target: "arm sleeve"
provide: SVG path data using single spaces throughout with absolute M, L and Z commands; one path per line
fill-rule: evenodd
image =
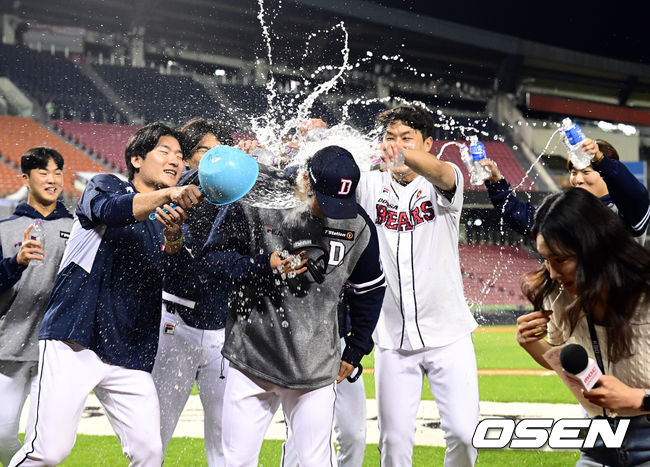
M 610 196 L 616 205 L 620 216 L 631 230 L 634 236 L 640 236 L 646 231 L 650 217 L 650 200 L 647 189 L 639 181 L 627 168 L 624 164 L 616 160 L 604 157 L 599 164 L 595 165 L 595 168 L 600 174 L 607 185 Z
M 443 190 L 435 185 L 432 185 L 439 196 L 436 197 L 439 205 L 446 208 L 450 208 L 459 212 L 461 211 L 463 202 L 464 179 L 462 173 L 458 167 L 454 164 L 447 162 L 447 164 L 451 165 L 455 174 L 455 187 L 450 190 Z
M 123 182 L 113 175 L 102 174 L 94 177 L 88 184 L 78 204 L 76 213 L 82 226 L 87 229 L 102 225 L 106 225 L 110 227 L 118 227 L 132 224 L 137 222 L 133 214 L 133 199 L 136 193 L 127 193 Z
M 270 265 L 270 253 L 261 253 L 250 256 L 250 227 L 242 210 L 236 205 L 229 205 L 221 209 L 215 220 L 205 245 L 201 254 L 200 263 L 202 270 L 209 274 L 213 274 L 231 282 L 246 280 L 253 280 L 272 277 Z
M 17 255 L 12 257 L 4 258 L 0 259 L 0 293 L 10 289 L 12 287 L 20 280 L 22 273 L 28 266 L 23 266 L 17 263 Z M 0 258 L 2 255 L 2 250 L 0 246 Z
M 345 338 L 346 346 L 341 359 L 356 366 L 364 355 L 370 353 L 373 347 L 372 335 L 380 313 L 385 291 L 385 281 L 379 255 L 379 246 L 375 226 L 367 220 L 371 233 L 371 239 L 357 262 L 353 271 L 348 280 L 348 289 L 346 293 L 346 298 L 350 316 L 351 331 Z
M 531 203 L 522 201 L 518 199 L 508 182 L 503 178 L 495 183 L 485 182 L 490 200 L 494 206 L 502 215 L 507 225 L 515 231 L 523 235 L 527 235 L 529 233 L 533 223 L 536 208 Z

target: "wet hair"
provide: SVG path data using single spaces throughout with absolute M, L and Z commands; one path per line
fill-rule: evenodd
M 156 122 L 147 125 L 141 128 L 133 135 L 128 140 L 125 152 L 125 159 L 128 171 L 128 177 L 129 181 L 133 180 L 135 174 L 137 170 L 132 164 L 131 157 L 139 156 L 145 159 L 147 154 L 155 148 L 162 136 L 171 136 L 177 139 L 180 143 L 182 139 L 180 132 L 160 122 Z
M 613 146 L 609 142 L 600 139 L 596 139 L 595 142 L 598 145 L 599 149 L 605 157 L 616 160 L 620 160 L 619 154 Z M 573 165 L 569 158 L 567 161 L 567 171 L 571 172 L 573 169 Z
M 38 169 L 46 169 L 50 159 L 53 159 L 58 169 L 62 171 L 64 164 L 64 160 L 61 154 L 55 149 L 48 147 L 35 147 L 26 151 L 21 158 L 21 170 L 23 174 L 29 174 L 31 170 Z
M 183 151 L 183 159 L 186 160 L 190 159 L 201 139 L 207 134 L 212 133 L 222 145 L 233 145 L 234 142 L 231 133 L 231 129 L 226 125 L 214 120 L 209 120 L 202 118 L 194 118 L 186 123 L 180 130 L 182 134 L 183 138 L 181 142 L 181 146 Z
M 392 123 L 399 121 L 415 130 L 420 131 L 424 140 L 433 135 L 435 121 L 431 115 L 426 109 L 413 105 L 401 105 L 385 111 L 379 114 L 377 118 L 377 122 L 382 128 L 384 133 Z
M 650 252 L 634 240 L 618 216 L 595 196 L 583 189 L 571 188 L 547 197 L 537 210 L 531 232 L 534 244 L 538 234 L 542 236 L 549 249 L 558 256 L 575 255 L 577 262 L 575 275 L 576 299 L 569 305 L 562 319 L 568 323 L 572 334 L 583 313 L 591 313 L 600 305 L 606 310 L 604 317 L 610 358 L 614 362 L 630 356 L 632 331 L 630 321 L 642 297 L 650 291 Z M 524 276 L 522 290 L 537 310 L 542 310 L 544 299 L 560 285 L 551 280 L 549 271 L 543 267 Z

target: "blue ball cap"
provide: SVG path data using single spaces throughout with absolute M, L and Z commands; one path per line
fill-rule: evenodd
M 340 146 L 328 146 L 316 152 L 308 162 L 308 169 L 311 187 L 314 191 L 320 207 L 324 214 L 329 218 L 338 219 L 355 218 L 358 213 L 355 193 L 360 177 L 360 170 L 350 152 Z

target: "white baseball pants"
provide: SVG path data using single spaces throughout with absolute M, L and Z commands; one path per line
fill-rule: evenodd
M 446 346 L 412 351 L 381 349 L 377 346 L 375 352 L 375 375 L 380 437 L 378 446 L 381 453 L 381 466 L 386 467 L 393 466 L 400 467 L 412 465 L 412 454 L 415 441 L 416 416 L 421 397 L 423 377 L 427 377 L 440 414 L 442 427 L 447 445 L 444 466 L 454 467 L 473 466 L 478 455 L 471 442 L 479 414 L 478 380 L 476 361 L 471 334 L 464 337 Z
M 223 441 L 226 465 L 230 467 L 253 467 L 257 465 L 260 450 L 265 434 L 275 412 L 281 404 L 284 412 L 287 425 L 292 437 L 299 464 L 304 467 L 332 467 L 332 429 L 334 406 L 336 395 L 335 382 L 322 388 L 311 390 L 299 390 L 287 389 L 253 376 L 244 373 L 231 366 L 227 379 L 223 412 Z
M 165 451 L 193 387 L 194 381 L 197 382 L 200 398 L 204 411 L 204 439 L 208 465 L 212 467 L 224 466 L 224 458 L 222 444 L 222 407 L 228 369 L 228 362 L 221 354 L 225 336 L 225 330 L 204 330 L 192 327 L 184 323 L 180 316 L 167 312 L 163 302 L 161 325 L 157 355 L 152 374 L 158 393 L 160 408 L 161 439 Z
M 31 361 L 24 362 L 14 361 L 0 361 L 0 463 L 6 466 L 17 451 L 22 447 L 18 438 L 19 424 L 21 413 L 28 394 L 34 390 L 38 368 L 37 362 Z
M 338 445 L 336 457 L 338 467 L 362 467 L 366 445 L 366 433 L 367 427 L 365 386 L 361 376 L 356 382 L 350 383 L 347 379 L 336 385 L 336 399 L 334 409 L 334 429 L 335 441 Z M 283 455 L 281 465 L 285 467 L 295 467 L 299 466 L 293 443 L 293 437 L 288 436 L 283 448 Z M 341 338 L 341 350 L 345 349 L 345 340 Z
M 158 399 L 151 375 L 145 371 L 133 370 L 105 363 L 91 350 L 72 343 L 74 348 L 64 342 L 55 340 L 40 340 L 39 344 L 40 356 L 36 388 L 32 393 L 30 406 L 32 422 L 26 428 L 25 444 L 13 457 L 9 466 L 43 466 L 58 465 L 69 455 L 75 443 L 77 430 L 82 416 L 86 398 L 93 390 L 106 412 L 107 416 L 121 443 L 123 451 L 132 466 L 162 466 L 163 454 L 160 431 Z

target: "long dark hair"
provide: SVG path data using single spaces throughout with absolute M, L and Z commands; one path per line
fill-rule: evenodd
M 547 197 L 537 211 L 531 233 L 534 244 L 538 235 L 542 236 L 551 252 L 560 256 L 575 254 L 577 261 L 575 280 L 577 297 L 568 307 L 565 317 L 572 333 L 583 312 L 592 313 L 599 305 L 605 308 L 604 323 L 607 332 L 609 357 L 614 362 L 631 355 L 630 340 L 632 333 L 630 321 L 643 294 L 648 292 L 650 281 L 650 252 L 633 239 L 618 216 L 593 195 L 581 188 L 571 188 Z M 526 275 L 522 287 L 524 293 L 537 309 L 542 309 L 542 301 L 559 285 L 550 278 L 548 270 L 544 267 Z

